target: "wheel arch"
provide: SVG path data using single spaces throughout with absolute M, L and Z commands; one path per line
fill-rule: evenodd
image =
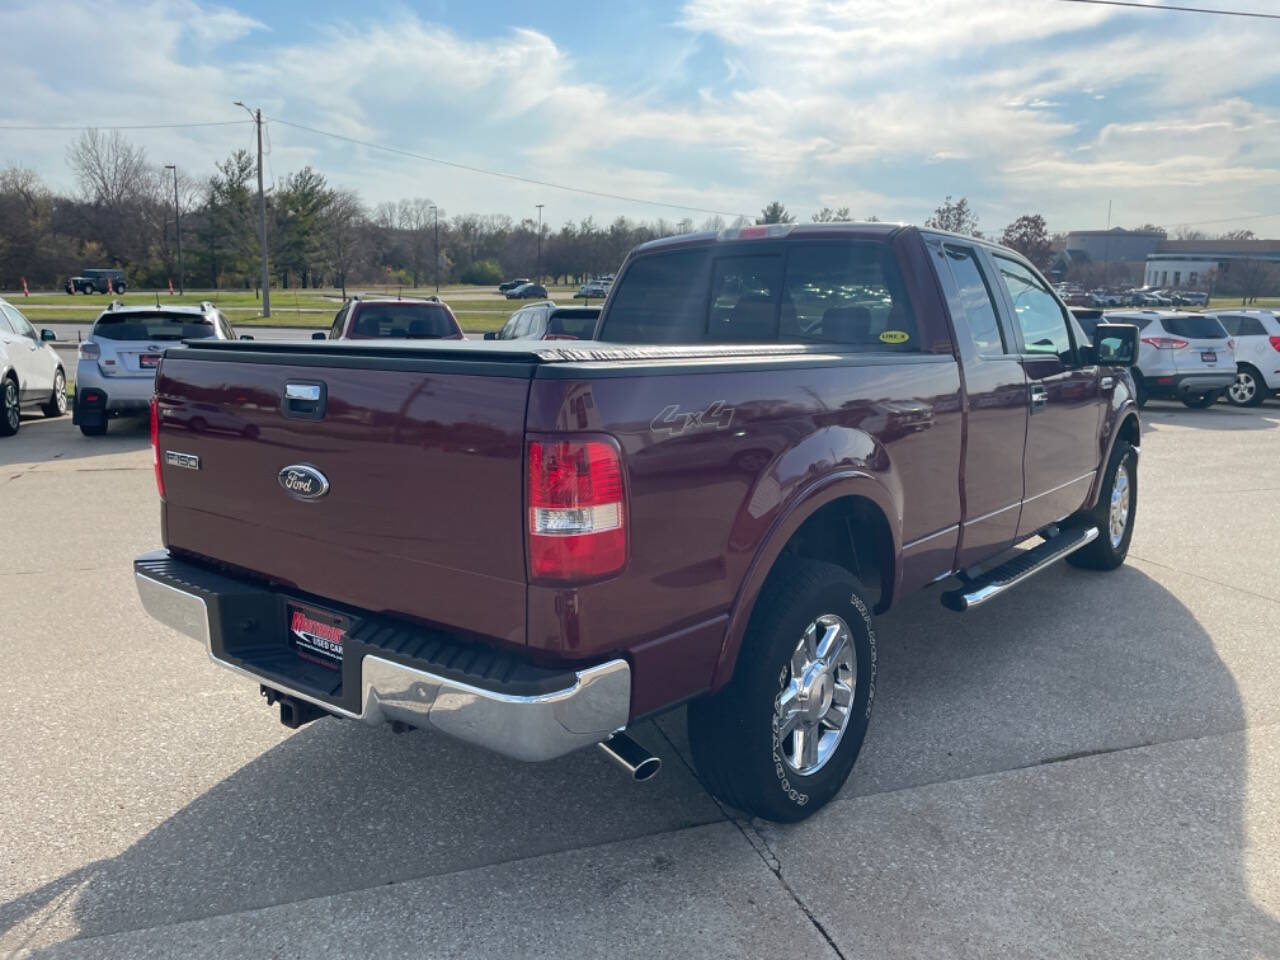
M 1141 439 L 1141 427 L 1136 405 L 1131 401 L 1126 401 L 1114 421 L 1116 425 L 1109 436 L 1093 482 L 1085 509 L 1091 509 L 1097 504 L 1101 489 L 1101 485 L 1116 444 L 1120 440 L 1126 441 L 1136 449 L 1140 449 Z
M 877 613 L 891 606 L 895 587 L 901 581 L 901 513 L 887 489 L 871 475 L 859 470 L 825 476 L 799 493 L 775 523 L 751 563 L 731 607 L 721 651 L 712 680 L 711 691 L 719 690 L 732 678 L 743 638 L 756 602 L 770 574 L 784 552 L 831 562 L 849 569 L 877 599 L 875 606 Z M 863 579 L 873 574 L 874 578 L 870 584 Z

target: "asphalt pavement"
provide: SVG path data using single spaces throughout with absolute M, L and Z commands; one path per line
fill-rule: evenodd
M 0 957 L 688 957 L 1203 958 L 1280 957 L 1280 403 L 1255 411 L 1152 404 L 1144 416 L 1137 525 L 1129 563 L 1109 575 L 1058 566 L 975 612 L 950 614 L 926 591 L 879 620 L 879 686 L 867 744 L 849 785 L 829 807 L 799 826 L 754 822 L 712 801 L 690 771 L 682 710 L 635 731 L 665 762 L 659 778 L 636 786 L 592 749 L 543 765 L 522 765 L 421 731 L 402 735 L 329 718 L 290 732 L 261 701 L 254 684 L 211 665 L 197 645 L 149 620 L 134 595 L 130 559 L 160 542 L 146 426 L 116 424 L 106 438 L 84 439 L 67 420 L 26 419 L 18 437 L 0 440 L 0 808 Z

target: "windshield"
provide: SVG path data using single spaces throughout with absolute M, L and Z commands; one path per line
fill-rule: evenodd
M 1224 340 L 1228 338 L 1227 332 L 1221 323 L 1217 318 L 1203 315 L 1182 315 L 1163 318 L 1163 325 L 1170 334 L 1190 339 L 1207 339 Z
M 95 324 L 91 335 L 97 338 L 116 341 L 173 341 L 216 337 L 216 330 L 210 319 L 192 314 L 134 314 L 104 315 Z
M 390 303 L 386 304 L 363 304 L 360 308 L 349 337 L 353 339 L 391 338 L 422 339 L 456 337 L 459 331 L 450 314 L 442 306 L 408 303 Z

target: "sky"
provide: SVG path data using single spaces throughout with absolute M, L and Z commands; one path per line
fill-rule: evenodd
M 537 203 L 552 226 L 583 218 L 691 219 L 699 227 L 714 213 L 750 215 L 777 198 L 802 220 L 824 206 L 849 207 L 854 217 L 921 222 L 948 195 L 968 198 L 986 232 L 997 232 L 1022 213 L 1042 213 L 1053 231 L 1105 227 L 1148 223 L 1218 231 L 1247 226 L 1263 237 L 1280 235 L 1280 21 L 1115 8 L 1049 0 L 661 0 L 644 3 L 492 0 L 405 2 L 313 0 L 212 3 L 190 0 L 0 0 L 0 34 L 10 39 L 0 65 L 0 164 L 31 167 L 56 189 L 73 188 L 65 151 L 76 132 L 1 129 L 6 126 L 228 122 L 225 126 L 125 131 L 154 160 L 203 178 L 234 149 L 253 147 L 253 129 L 235 99 L 261 108 L 268 119 L 267 187 L 307 164 L 372 205 L 407 197 L 428 197 L 448 215 L 473 212 L 535 217 Z M 285 121 L 400 150 L 629 200 L 502 179 L 346 142 L 286 125 Z M 1204 0 L 1196 5 L 1274 13 L 1275 0 Z

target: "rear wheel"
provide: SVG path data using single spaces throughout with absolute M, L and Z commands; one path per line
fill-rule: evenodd
M 0 436 L 11 436 L 17 433 L 20 427 L 21 419 L 21 409 L 17 382 L 11 376 L 0 382 Z
M 42 407 L 43 414 L 47 417 L 59 417 L 65 415 L 67 409 L 66 386 L 65 373 L 60 369 L 55 373 L 54 387 L 50 399 Z
M 1093 510 L 1077 515 L 1076 522 L 1080 525 L 1097 526 L 1100 535 L 1088 546 L 1069 555 L 1066 561 L 1077 567 L 1100 570 L 1112 570 L 1124 563 L 1131 542 L 1137 502 L 1137 456 L 1131 444 L 1123 440 L 1117 440 L 1107 467 L 1097 505 Z
M 1235 406 L 1244 407 L 1253 407 L 1262 403 L 1267 393 L 1265 383 L 1257 370 L 1249 366 L 1241 365 L 1238 370 L 1236 381 L 1226 390 L 1226 396 L 1229 403 Z
M 1207 409 L 1217 402 L 1221 395 L 1222 391 L 1214 391 L 1195 397 L 1184 397 L 1181 402 L 1187 407 L 1193 409 Z
M 97 437 L 105 435 L 108 429 L 107 423 L 105 420 L 101 423 L 97 424 L 81 424 L 80 429 L 83 435 L 87 437 Z
M 786 557 L 780 559 L 756 603 L 731 682 L 719 693 L 691 703 L 688 713 L 691 750 L 700 778 L 709 791 L 724 802 L 765 819 L 788 823 L 806 818 L 832 799 L 848 778 L 865 737 L 874 693 L 876 663 L 875 640 L 869 609 L 858 581 L 844 568 L 824 562 Z

